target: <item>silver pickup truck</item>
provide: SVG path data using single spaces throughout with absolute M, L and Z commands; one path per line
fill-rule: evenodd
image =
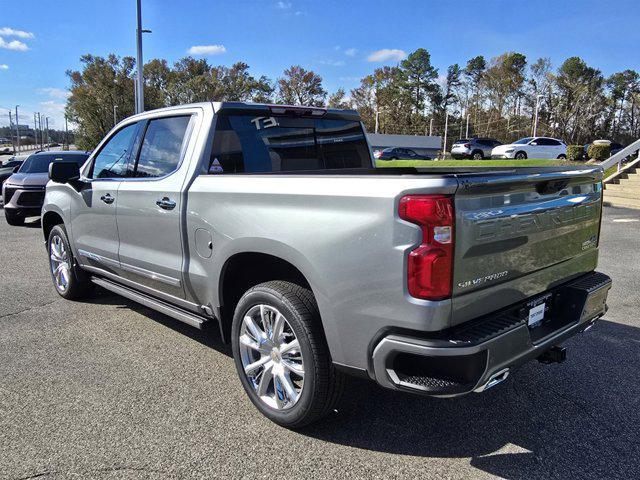
M 54 285 L 60 295 L 71 300 L 89 294 L 95 284 L 201 329 L 213 325 L 224 341 L 230 342 L 241 383 L 255 406 L 271 420 L 293 429 L 317 420 L 333 408 L 344 385 L 345 374 L 364 376 L 387 388 L 447 398 L 484 390 L 503 381 L 518 365 L 536 358 L 545 363 L 563 361 L 566 353 L 560 342 L 589 328 L 605 311 L 611 279 L 596 271 L 602 199 L 602 170 L 597 167 L 409 169 L 376 169 L 359 115 L 353 111 L 226 102 L 197 104 L 146 112 L 121 121 L 103 140 L 80 170 L 75 163 L 56 162 L 50 168 L 42 221 Z

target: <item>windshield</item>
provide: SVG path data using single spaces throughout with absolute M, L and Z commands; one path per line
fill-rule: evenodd
M 526 144 L 533 140 L 533 137 L 526 137 L 513 142 L 513 144 Z
M 85 162 L 89 155 L 81 154 L 68 155 L 57 153 L 53 153 L 49 154 L 38 154 L 32 155 L 27 158 L 19 169 L 19 173 L 48 173 L 49 164 L 54 161 L 75 161 L 80 166 Z

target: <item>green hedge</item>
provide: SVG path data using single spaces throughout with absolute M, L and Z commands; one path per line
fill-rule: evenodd
M 584 147 L 581 145 L 568 145 L 567 148 L 567 159 L 573 161 L 581 161 L 584 153 Z
M 610 157 L 610 149 L 611 151 L 610 145 L 606 144 L 590 144 L 588 151 L 588 155 L 589 159 L 594 159 L 598 161 L 603 161 Z

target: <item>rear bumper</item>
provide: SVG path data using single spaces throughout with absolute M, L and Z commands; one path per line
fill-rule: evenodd
M 611 285 L 611 279 L 602 273 L 593 272 L 569 283 L 554 289 L 533 299 L 543 299 L 554 307 L 546 321 L 539 327 L 530 330 L 524 315 L 532 298 L 496 313 L 454 328 L 437 337 L 430 338 L 397 333 L 384 336 L 373 349 L 371 365 L 375 379 L 383 387 L 442 397 L 458 396 L 475 391 L 482 391 L 500 382 L 515 368 L 541 355 L 550 348 L 587 329 L 607 311 L 606 298 Z

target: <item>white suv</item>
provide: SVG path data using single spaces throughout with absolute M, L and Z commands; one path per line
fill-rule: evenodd
M 546 137 L 526 137 L 509 144 L 501 145 L 494 148 L 491 153 L 491 158 L 498 159 L 525 159 L 529 158 L 550 159 L 566 159 L 566 144 L 560 140 Z

